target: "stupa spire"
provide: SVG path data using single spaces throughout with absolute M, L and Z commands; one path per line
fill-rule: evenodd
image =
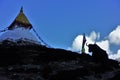
M 32 25 L 29 21 L 25 15 L 23 11 L 23 7 L 22 6 L 19 13 L 12 23 L 8 28 L 10 30 L 15 29 L 17 25 L 17 27 L 23 27 L 27 29 L 31 29 L 32 27 Z
M 23 12 L 23 7 L 21 7 L 20 12 Z

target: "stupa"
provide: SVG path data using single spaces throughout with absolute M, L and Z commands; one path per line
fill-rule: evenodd
M 10 25 L 11 26 L 8 26 L 6 31 L 0 36 L 0 41 L 3 40 L 9 39 L 10 40 L 17 40 L 21 39 L 25 40 L 38 41 L 37 38 L 29 31 L 32 29 L 32 25 L 29 21 L 27 17 L 25 15 L 23 11 L 23 7 L 21 7 L 20 11 L 16 18 L 14 20 Z

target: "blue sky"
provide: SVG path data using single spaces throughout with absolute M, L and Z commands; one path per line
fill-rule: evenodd
M 24 12 L 33 26 L 44 41 L 53 47 L 61 48 L 66 49 L 69 47 L 71 47 L 74 40 L 77 36 L 84 33 L 87 35 L 88 35 L 93 31 L 99 32 L 100 34 L 100 39 L 98 40 L 104 40 L 110 33 L 112 31 L 118 26 L 116 25 L 120 25 L 120 1 L 118 0 L 0 0 L 0 29 L 2 29 L 8 27 L 17 15 L 18 14 L 21 7 L 22 6 L 23 6 Z M 114 50 L 120 49 L 119 48 L 120 46 L 112 44 L 111 48 Z

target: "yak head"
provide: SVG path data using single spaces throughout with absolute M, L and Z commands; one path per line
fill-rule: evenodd
M 90 44 L 88 46 L 89 50 L 87 51 L 92 52 L 93 52 L 94 48 L 94 44 Z
M 100 47 L 96 44 L 90 44 L 88 45 L 89 51 L 89 52 L 93 52 L 95 51 Z

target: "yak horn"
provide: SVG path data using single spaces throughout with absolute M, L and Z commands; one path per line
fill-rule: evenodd
M 86 45 L 87 46 L 88 46 L 87 42 Z

